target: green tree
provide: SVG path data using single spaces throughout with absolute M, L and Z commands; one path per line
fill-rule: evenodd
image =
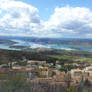
M 67 91 L 65 92 L 77 92 L 77 88 L 71 87 L 67 88 Z
M 65 72 L 66 73 L 72 69 L 73 69 L 73 65 L 71 64 L 66 65 L 68 66 L 61 66 L 60 70 L 61 72 Z

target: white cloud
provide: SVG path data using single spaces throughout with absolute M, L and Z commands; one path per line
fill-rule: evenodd
M 54 12 L 50 17 L 48 21 L 42 21 L 39 16 L 39 12 L 38 9 L 31 5 L 25 3 L 21 1 L 9 0 L 0 0 L 0 11 L 1 15 L 0 20 L 0 35 L 4 35 L 2 34 L 9 35 L 31 36 L 46 37 L 91 37 L 92 33 L 92 11 L 87 8 L 76 7 L 72 7 L 68 6 L 60 8 L 57 7 Z
M 58 33 L 64 35 L 62 36 L 70 37 L 68 36 L 72 37 L 70 36 L 75 37 L 86 37 L 84 36 L 88 33 L 92 34 L 92 11 L 91 11 L 87 8 L 74 7 L 66 6 L 67 7 L 60 8 L 56 8 L 54 14 L 52 15 L 51 16 L 49 20 L 49 21 L 46 22 L 46 25 L 48 25 L 44 27 L 47 29 L 54 30 L 57 32 L 60 32 Z
M 3 15 L 0 19 L 0 29 L 4 31 L 2 32 L 6 31 L 7 34 L 14 34 L 14 32 L 16 32 L 20 34 L 21 32 L 21 35 L 24 34 L 30 33 L 31 36 L 32 31 L 36 26 L 40 24 L 40 18 L 38 14 L 38 9 L 32 6 L 25 3 L 19 1 L 7 0 L 7 2 L 4 1 L 6 0 L 2 0 L 2 2 L 0 1 L 1 6 L 0 7 L 1 11 L 3 12 L 2 15 Z

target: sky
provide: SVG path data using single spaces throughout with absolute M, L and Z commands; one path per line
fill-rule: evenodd
M 20 0 L 26 3 L 30 4 L 38 8 L 39 9 L 39 13 L 40 17 L 44 20 L 49 20 L 47 19 L 51 16 L 50 15 L 54 13 L 54 9 L 57 7 L 61 7 L 60 8 L 68 5 L 74 7 L 87 7 L 91 9 L 92 11 L 92 0 Z
M 19 36 L 36 37 L 42 37 L 59 38 L 92 38 L 92 0 L 0 0 L 0 35 L 9 36 Z

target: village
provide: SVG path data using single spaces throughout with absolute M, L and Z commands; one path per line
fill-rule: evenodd
M 18 66 L 17 62 L 8 63 L 8 64 L 4 64 L 0 65 L 0 81 L 8 79 L 11 79 L 11 76 L 15 76 L 17 74 L 24 74 L 26 77 L 29 82 L 30 80 L 31 85 L 30 88 L 32 92 L 61 92 L 62 89 L 62 92 L 66 92 L 66 88 L 72 87 L 71 86 L 76 88 L 81 87 L 82 87 L 86 82 L 87 86 L 91 86 L 92 84 L 92 65 L 88 64 L 82 64 L 72 63 L 72 68 L 70 67 L 68 66 L 71 64 L 66 63 L 62 66 L 59 61 L 56 61 L 56 63 L 54 67 L 53 63 L 48 63 L 45 61 L 29 60 L 28 60 L 26 65 L 25 66 L 19 65 Z M 85 88 L 87 87 L 83 87 L 84 89 L 88 90 L 90 90 Z M 24 63 L 24 61 L 21 62 Z M 66 68 L 68 69 L 65 68 L 68 67 L 70 68 Z M 6 66 L 8 65 L 8 67 Z M 82 91 L 82 88 L 81 89 Z

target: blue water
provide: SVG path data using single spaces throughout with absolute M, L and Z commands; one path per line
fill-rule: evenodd
M 64 45 L 50 44 L 38 44 L 34 42 L 25 41 L 21 40 L 17 40 L 13 39 L 15 40 L 11 40 L 18 43 L 11 45 L 4 44 L 0 44 L 0 48 L 2 49 L 15 50 L 22 50 L 19 48 L 10 48 L 10 46 L 26 46 L 30 48 L 34 48 L 32 49 L 37 48 L 49 48 L 56 49 L 69 50 L 73 50 L 86 51 L 92 52 L 92 47 L 82 46 L 78 46 L 68 45 Z

